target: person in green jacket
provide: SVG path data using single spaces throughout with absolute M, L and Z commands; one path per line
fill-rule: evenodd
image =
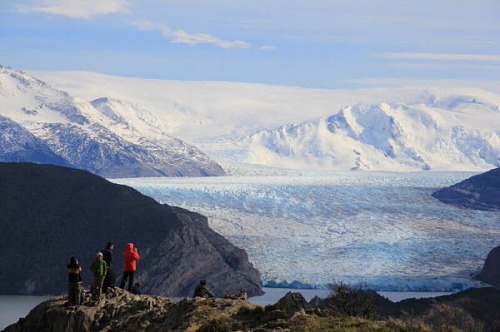
M 102 290 L 103 281 L 106 275 L 107 271 L 107 264 L 103 259 L 103 255 L 100 251 L 99 253 L 97 253 L 95 261 L 92 264 L 90 268 L 93 273 L 92 290 L 93 299 L 99 301 Z

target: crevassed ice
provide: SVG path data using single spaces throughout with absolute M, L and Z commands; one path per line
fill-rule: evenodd
M 264 283 L 285 286 L 291 283 L 321 287 L 333 282 L 364 283 L 377 290 L 424 291 L 448 291 L 466 288 L 476 283 L 470 278 L 480 270 L 489 251 L 497 245 L 500 232 L 500 214 L 492 212 L 465 210 L 446 205 L 431 197 L 431 193 L 441 187 L 456 183 L 475 174 L 472 173 L 439 173 L 433 172 L 411 173 L 369 172 L 311 172 L 298 175 L 276 176 L 188 178 L 159 178 L 117 179 L 112 181 L 131 186 L 162 203 L 178 206 L 206 215 L 212 228 L 248 252 L 251 261 L 261 272 Z

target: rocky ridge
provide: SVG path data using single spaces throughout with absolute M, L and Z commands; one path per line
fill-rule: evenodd
M 289 292 L 275 304 L 263 307 L 241 300 L 193 298 L 171 299 L 159 296 L 143 295 L 134 295 L 120 289 L 113 289 L 97 302 L 91 302 L 88 294 L 86 303 L 79 306 L 68 306 L 64 297 L 55 298 L 42 303 L 36 307 L 24 318 L 6 328 L 3 332 L 59 331 L 63 332 L 112 331 L 136 332 L 149 331 L 252 331 L 256 332 L 285 331 L 439 331 L 447 330 L 460 331 L 497 331 L 500 326 L 500 315 L 496 309 L 500 302 L 500 294 L 496 289 L 484 288 L 462 292 L 452 295 L 426 299 L 410 299 L 395 303 L 384 298 L 372 291 L 357 291 L 346 297 L 346 293 L 338 293 L 325 299 L 314 298 L 308 303 L 301 294 Z M 367 313 L 356 310 L 361 307 L 367 308 Z
M 492 211 L 500 211 L 500 168 L 496 168 L 484 173 L 474 176 L 459 183 L 446 188 L 441 189 L 433 193 L 432 196 L 444 203 L 453 205 L 462 208 L 474 209 Z

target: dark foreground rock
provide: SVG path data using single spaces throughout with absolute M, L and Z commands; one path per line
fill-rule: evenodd
M 491 250 L 488 255 L 486 259 L 483 267 L 480 273 L 475 278 L 499 289 L 500 289 L 500 245 Z
M 433 193 L 432 196 L 444 203 L 464 208 L 493 211 L 500 211 L 500 168 L 496 168 L 485 173 L 474 176 L 459 183 L 449 187 L 441 189 Z
M 259 273 L 249 262 L 245 251 L 236 247 L 219 234 L 209 228 L 206 217 L 183 209 L 161 204 L 129 187 L 112 183 L 89 172 L 55 166 L 24 163 L 0 163 L 0 290 L 0 294 L 62 294 L 66 292 L 67 282 L 66 266 L 71 256 L 77 256 L 84 270 L 83 279 L 87 288 L 91 281 L 89 268 L 97 252 L 104 248 L 108 241 L 115 242 L 114 269 L 119 283 L 123 269 L 122 253 L 127 242 L 135 243 L 141 256 L 136 277 L 145 293 L 169 296 L 190 296 L 200 279 L 206 279 L 208 284 L 217 295 L 221 296 L 226 292 L 245 288 L 250 296 L 261 294 Z
M 186 298 L 175 301 L 161 296 L 134 295 L 120 289 L 114 289 L 97 303 L 89 302 L 90 295 L 84 305 L 68 307 L 64 297 L 52 299 L 37 306 L 24 318 L 6 328 L 4 332 L 29 332 L 34 331 L 47 332 L 128 331 L 132 332 L 153 331 L 250 331 L 259 332 L 282 331 L 449 331 L 497 331 L 500 327 L 500 295 L 496 290 L 485 288 L 458 293 L 451 296 L 429 299 L 411 300 L 395 303 L 386 300 L 372 299 L 373 315 L 359 315 L 355 317 L 344 314 L 342 308 L 350 305 L 350 301 L 328 298 L 317 304 L 307 303 L 300 293 L 288 293 L 275 304 L 264 307 L 252 304 L 242 300 Z M 356 305 L 367 305 L 361 302 Z

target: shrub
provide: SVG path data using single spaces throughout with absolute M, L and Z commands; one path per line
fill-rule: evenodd
M 430 310 L 426 314 L 421 317 L 423 321 L 436 329 L 443 331 L 467 331 L 471 332 L 484 330 L 482 323 L 476 320 L 467 312 L 461 308 L 451 305 L 443 303 L 434 304 Z
M 373 291 L 367 290 L 366 285 L 360 282 L 355 288 L 344 283 L 335 283 L 330 286 L 331 291 L 326 300 L 326 306 L 330 309 L 342 316 L 347 316 L 367 318 L 374 318 L 376 314 L 373 301 Z
M 216 319 L 212 320 L 207 324 L 203 326 L 198 330 L 201 332 L 230 332 L 234 331 L 232 324 L 232 323 L 226 320 L 220 319 Z

